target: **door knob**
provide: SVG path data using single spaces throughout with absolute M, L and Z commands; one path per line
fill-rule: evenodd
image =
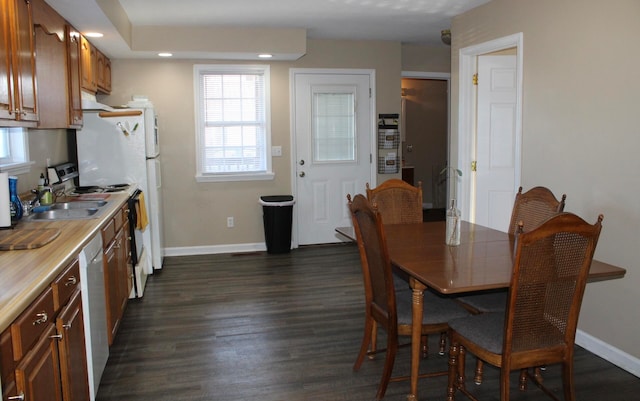
M 303 171 L 299 173 L 299 177 L 305 177 L 305 175 L 306 175 L 304 171 Z

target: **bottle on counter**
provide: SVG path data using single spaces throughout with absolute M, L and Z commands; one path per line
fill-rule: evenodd
M 15 222 L 21 219 L 23 215 L 22 203 L 18 195 L 17 186 L 18 178 L 14 176 L 9 176 L 10 205 L 11 221 Z
M 456 246 L 460 245 L 460 210 L 457 209 L 455 205 L 455 199 L 452 199 L 450 208 L 446 211 L 446 236 L 445 241 L 447 245 L 452 246 Z

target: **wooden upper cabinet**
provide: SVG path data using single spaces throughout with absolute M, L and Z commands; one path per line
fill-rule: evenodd
M 108 57 L 107 57 L 102 53 L 98 50 L 96 51 L 97 65 L 97 87 L 98 91 L 108 94 L 110 94 L 111 90 L 111 63 Z
M 27 0 L 0 0 L 0 64 L 0 119 L 3 125 L 16 126 L 35 126 L 38 120 L 38 100 L 36 92 L 36 78 L 35 47 L 33 29 L 31 3 Z
M 95 47 L 82 35 L 80 39 L 81 57 L 81 78 L 82 88 L 92 93 L 96 93 L 97 89 L 97 83 L 95 77 L 97 71 L 96 64 L 97 60 Z
M 69 102 L 69 115 L 70 127 L 79 128 L 83 126 L 83 116 L 81 98 L 81 37 L 79 32 L 70 25 L 66 25 L 65 30 L 65 34 L 67 50 L 68 80 Z

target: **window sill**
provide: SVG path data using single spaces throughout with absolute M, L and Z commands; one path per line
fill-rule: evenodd
M 243 174 L 215 174 L 205 175 L 197 174 L 195 177 L 196 181 L 204 183 L 209 182 L 228 182 L 251 181 L 257 181 L 272 180 L 275 178 L 275 174 L 272 172 L 268 172 L 266 173 L 259 173 L 251 174 L 253 173 Z
M 5 172 L 11 175 L 28 174 L 31 170 L 31 166 L 35 164 L 34 161 L 15 163 L 0 165 L 0 172 Z

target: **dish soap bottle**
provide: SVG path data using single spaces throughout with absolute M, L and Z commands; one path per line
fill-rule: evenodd
M 53 198 L 52 189 L 49 184 L 49 180 L 43 176 L 44 181 L 42 191 L 42 195 L 40 199 L 40 204 L 44 206 L 45 205 L 51 205 L 53 202 Z
M 456 208 L 455 203 L 455 199 L 452 199 L 450 208 L 446 211 L 446 234 L 445 243 L 450 246 L 458 246 L 460 243 L 460 211 Z
M 23 215 L 22 203 L 18 195 L 17 188 L 17 184 L 18 178 L 14 176 L 10 176 L 9 179 L 10 201 L 10 205 L 11 221 L 15 222 L 21 219 Z

